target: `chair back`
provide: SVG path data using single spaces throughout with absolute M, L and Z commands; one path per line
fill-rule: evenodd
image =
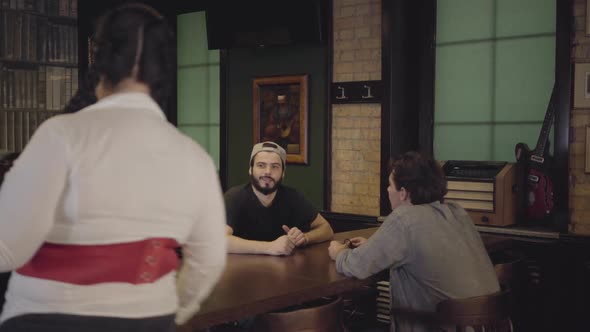
M 446 326 L 450 325 L 454 326 L 455 331 L 466 331 L 466 327 L 471 327 L 474 331 L 499 332 L 512 332 L 512 325 L 510 319 L 510 305 L 509 290 L 503 290 L 503 291 L 488 295 L 474 297 L 462 299 L 450 299 L 442 301 L 438 304 L 436 310 L 438 319 L 441 324 Z
M 342 321 L 342 297 L 336 298 L 325 299 L 318 305 L 303 305 L 301 309 L 288 310 L 284 311 L 267 313 L 261 315 L 257 317 L 253 327 L 253 331 L 266 332 L 278 331 L 285 332 L 345 332 Z
M 494 267 L 500 286 L 504 289 L 513 289 L 518 286 L 521 281 L 522 277 L 522 264 L 524 260 L 523 255 L 514 254 L 510 254 L 499 260 L 494 263 Z

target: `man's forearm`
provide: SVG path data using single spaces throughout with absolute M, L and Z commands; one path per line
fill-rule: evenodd
M 318 243 L 333 239 L 333 231 L 330 225 L 326 222 L 321 224 L 317 228 L 312 228 L 309 232 L 305 233 L 308 240 L 307 244 Z
M 249 240 L 244 239 L 231 235 L 227 235 L 228 239 L 228 253 L 245 254 L 268 254 L 269 242 Z

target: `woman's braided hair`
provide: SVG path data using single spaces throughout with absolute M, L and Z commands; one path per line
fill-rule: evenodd
M 175 66 L 175 46 L 173 34 L 163 16 L 154 9 L 146 5 L 138 3 L 128 3 L 120 6 L 106 13 L 98 22 L 95 37 L 96 47 L 94 69 L 98 75 L 104 77 L 107 83 L 114 86 L 127 77 L 133 77 L 149 86 L 152 97 L 164 110 L 173 85 Z

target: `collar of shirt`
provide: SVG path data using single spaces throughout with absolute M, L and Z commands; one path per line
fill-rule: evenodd
M 111 107 L 124 108 L 139 109 L 151 111 L 162 119 L 167 120 L 163 112 L 157 103 L 147 94 L 139 92 L 124 92 L 122 93 L 116 93 L 103 98 L 88 108 L 106 108 Z

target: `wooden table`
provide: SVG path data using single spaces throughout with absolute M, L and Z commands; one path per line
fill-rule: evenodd
M 374 277 L 362 280 L 346 277 L 336 272 L 335 264 L 328 254 L 329 241 L 297 250 L 292 255 L 283 257 L 260 255 L 243 255 L 229 254 L 226 268 L 221 279 L 202 305 L 201 309 L 191 320 L 181 327 L 179 331 L 197 331 L 212 326 L 253 316 L 270 311 L 319 298 L 361 289 L 375 281 Z M 498 236 L 481 234 L 488 252 L 500 250 L 509 246 L 512 240 Z M 370 237 L 377 228 L 370 228 L 335 234 L 335 240 L 341 240 L 356 236 Z

